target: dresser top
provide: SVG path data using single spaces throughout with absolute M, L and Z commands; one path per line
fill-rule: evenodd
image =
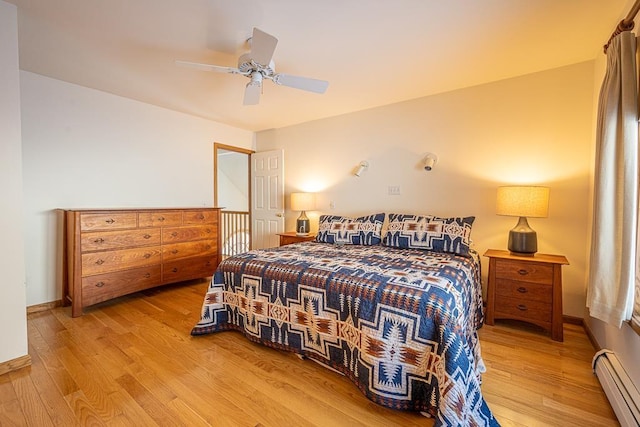
M 76 209 L 72 208 L 66 209 L 62 208 L 58 209 L 62 211 L 85 212 L 126 212 L 153 211 L 173 211 L 196 210 L 223 209 L 218 207 L 204 206 L 200 207 L 166 207 L 162 208 L 152 207 L 141 207 L 119 208 L 78 208 Z

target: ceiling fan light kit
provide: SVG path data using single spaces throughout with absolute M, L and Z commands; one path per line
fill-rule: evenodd
M 238 68 L 180 61 L 176 61 L 176 64 L 190 67 L 205 71 L 210 71 L 234 74 L 240 74 L 250 78 L 250 82 L 246 84 L 243 105 L 253 105 L 258 104 L 264 79 L 271 80 L 276 84 L 321 94 L 325 92 L 328 87 L 328 82 L 326 81 L 280 73 L 275 74 L 275 64 L 272 58 L 278 41 L 275 37 L 254 27 L 253 35 L 249 40 L 251 47 L 251 51 L 238 57 Z

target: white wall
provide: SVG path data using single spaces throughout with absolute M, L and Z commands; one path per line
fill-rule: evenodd
M 538 233 L 539 252 L 566 255 L 572 265 L 564 267 L 564 314 L 583 317 L 585 303 L 586 241 L 592 135 L 593 63 L 587 62 L 561 68 L 289 127 L 261 132 L 256 135 L 257 151 L 283 148 L 285 153 L 285 191 L 318 191 L 319 209 L 312 218 L 312 228 L 317 226 L 317 217 L 321 212 L 354 215 L 378 212 L 396 212 L 477 217 L 471 235 L 480 254 L 490 247 L 506 249 L 508 232 L 517 223 L 517 218 L 495 215 L 496 188 L 500 185 L 516 183 L 544 184 L 550 187 L 549 217 L 545 219 L 530 219 L 529 223 Z M 425 172 L 418 163 L 427 151 L 439 155 L 439 162 L 431 172 Z M 350 174 L 360 160 L 368 160 L 370 167 L 359 179 Z M 286 229 L 293 230 L 296 213 L 287 212 Z M 389 185 L 401 187 L 401 196 L 388 196 Z M 329 210 L 329 201 L 335 202 L 335 210 Z M 483 271 L 486 277 L 487 265 L 485 259 Z
M 27 306 L 61 299 L 61 290 L 56 288 L 56 208 L 159 207 L 213 206 L 213 143 L 217 142 L 253 150 L 254 133 L 218 123 L 22 71 L 21 77 L 26 262 Z
M 0 95 L 0 169 L 0 182 L 2 186 L 0 233 L 2 240 L 0 247 L 0 270 L 3 274 L 0 283 L 0 363 L 27 355 L 27 340 L 25 294 L 25 273 L 23 233 L 21 138 L 17 24 L 17 11 L 15 6 L 0 0 Z
M 230 211 L 248 211 L 249 207 L 249 170 L 248 154 L 223 150 L 219 149 L 217 166 L 218 172 L 218 205 Z

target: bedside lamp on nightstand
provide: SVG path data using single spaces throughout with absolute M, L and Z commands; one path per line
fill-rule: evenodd
M 300 211 L 301 213 L 296 222 L 296 234 L 298 235 L 305 236 L 309 234 L 310 230 L 310 223 L 309 219 L 306 215 L 306 211 L 315 209 L 315 193 L 291 193 L 291 209 L 295 211 Z
M 548 216 L 549 188 L 540 186 L 504 186 L 498 188 L 497 197 L 496 213 L 500 215 L 515 216 L 519 217 L 518 223 L 509 233 L 508 247 L 509 251 L 517 255 L 527 255 L 531 256 L 537 252 L 537 234 L 528 224 L 527 217 L 534 217 L 543 218 Z

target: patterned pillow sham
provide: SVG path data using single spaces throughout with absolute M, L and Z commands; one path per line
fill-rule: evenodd
M 389 214 L 389 222 L 386 234 L 383 241 L 383 245 L 399 248 L 414 248 L 453 253 L 468 256 L 470 247 L 470 233 L 475 217 L 458 217 L 444 218 L 433 216 L 427 216 L 400 214 Z
M 319 219 L 319 230 L 316 238 L 316 242 L 338 244 L 367 245 L 378 245 L 381 241 L 381 231 L 385 216 L 384 212 L 372 215 L 355 218 L 346 217 L 335 215 L 321 215 Z

